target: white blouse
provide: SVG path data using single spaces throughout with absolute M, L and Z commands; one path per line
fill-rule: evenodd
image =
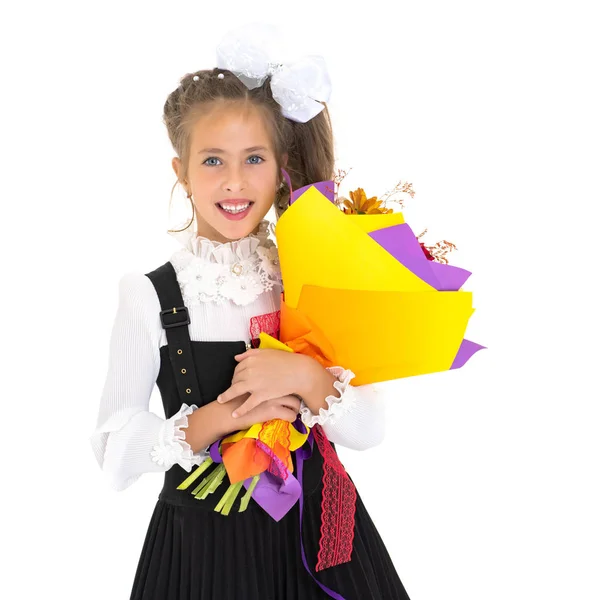
M 90 439 L 97 461 L 115 490 L 124 490 L 145 472 L 164 472 L 177 463 L 188 472 L 209 457 L 208 447 L 194 454 L 185 439 L 187 418 L 198 406 L 183 403 L 179 411 L 168 419 L 149 411 L 149 402 L 160 369 L 160 348 L 167 344 L 166 333 L 160 322 L 160 303 L 154 286 L 146 274 L 130 272 L 123 275 L 119 282 L 119 301 L 110 339 L 108 369 L 100 401 L 97 425 Z M 191 341 L 250 341 L 250 317 L 279 311 L 282 286 L 276 245 L 269 237 L 270 223 L 263 219 L 257 233 L 235 241 L 220 243 L 198 235 L 194 229 L 170 234 L 183 246 L 170 257 L 190 316 L 189 332 Z M 352 386 L 353 372 L 337 366 L 327 369 L 339 379 L 333 384 L 342 397 L 329 396 L 325 398 L 328 408 L 313 414 L 303 401 L 300 410 L 301 420 L 310 427 L 320 423 L 330 442 L 361 451 L 381 443 L 384 436 L 384 399 L 378 396 L 375 384 Z

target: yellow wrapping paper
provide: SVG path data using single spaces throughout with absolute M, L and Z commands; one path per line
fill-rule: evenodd
M 284 289 L 282 298 L 280 340 L 290 349 L 313 356 L 325 366 L 340 365 L 356 373 L 353 385 L 358 385 L 441 371 L 450 369 L 463 340 L 469 318 L 473 315 L 472 293 L 463 291 L 440 291 L 417 276 L 367 234 L 373 231 L 404 223 L 402 213 L 367 215 L 346 215 L 313 186 L 297 198 L 280 218 L 275 228 Z M 274 340 L 263 334 L 260 347 L 274 347 Z
M 285 301 L 292 309 L 297 307 L 302 286 L 311 285 L 341 289 L 384 291 L 437 291 L 415 275 L 367 234 L 371 231 L 405 222 L 401 213 L 393 213 L 382 215 L 346 215 L 315 188 L 311 187 L 292 203 L 279 219 L 275 229 L 282 275 L 285 291 Z

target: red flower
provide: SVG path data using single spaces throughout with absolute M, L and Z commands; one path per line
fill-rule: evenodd
M 434 257 L 433 256 L 425 246 L 424 243 L 420 242 L 419 243 L 427 259 L 431 261 L 434 261 Z

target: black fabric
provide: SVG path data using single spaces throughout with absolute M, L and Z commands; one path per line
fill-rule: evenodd
M 160 318 L 166 333 L 169 356 L 172 367 L 177 374 L 175 382 L 179 395 L 188 405 L 195 404 L 199 406 L 203 405 L 192 354 L 188 325 L 190 321 L 189 315 L 185 306 L 172 262 L 168 261 L 162 266 L 147 274 L 156 289 L 161 291 L 158 295 L 161 307 Z
M 218 489 L 204 500 L 196 500 L 188 490 L 175 489 L 189 474 L 178 465 L 174 465 L 164 475 L 164 483 L 150 521 L 134 580 L 130 600 L 322 600 L 330 598 L 313 580 L 303 565 L 300 550 L 300 527 L 298 502 L 279 523 L 275 521 L 252 500 L 244 512 L 237 512 L 243 494 L 239 494 L 228 517 L 215 512 L 214 508 L 229 484 L 227 476 Z M 304 510 L 302 536 L 309 566 L 319 581 L 348 600 L 405 600 L 409 598 L 386 549 L 357 491 L 354 544 L 351 562 L 315 573 L 320 535 L 322 457 L 315 443 L 312 456 L 304 463 Z M 200 406 L 215 400 L 216 396 L 230 386 L 236 363 L 234 356 L 245 350 L 245 341 L 207 342 L 189 342 L 189 329 L 187 325 L 171 329 L 177 332 L 176 348 L 186 348 L 181 336 L 187 336 L 193 363 Z M 186 399 L 185 387 L 176 381 L 183 376 L 172 361 L 173 353 L 170 342 L 160 349 L 161 364 L 157 381 L 167 418 L 176 413 Z M 148 275 L 155 286 L 163 309 L 178 305 L 180 292 L 173 268 L 164 265 Z M 208 474 L 217 466 L 212 464 L 203 476 Z M 296 462 L 293 454 L 294 469 L 296 473 Z

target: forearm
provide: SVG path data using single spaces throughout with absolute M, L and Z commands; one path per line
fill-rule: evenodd
M 245 398 L 240 397 L 223 404 L 213 401 L 196 409 L 188 418 L 188 426 L 185 430 L 185 439 L 195 453 L 206 448 L 211 444 L 222 437 L 232 432 L 239 430 L 239 422 L 234 418 L 231 415 L 234 410 L 243 404 Z

